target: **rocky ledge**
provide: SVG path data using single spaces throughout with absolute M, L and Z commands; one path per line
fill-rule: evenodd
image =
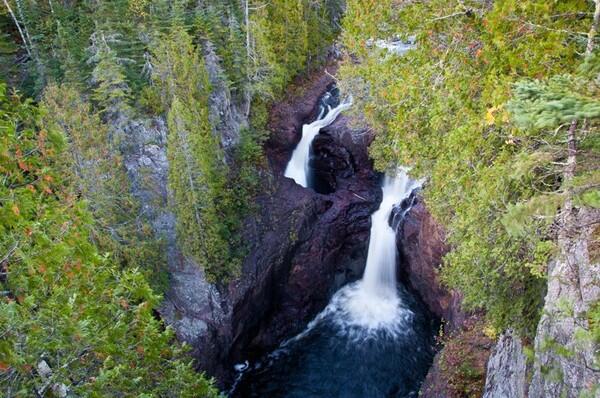
M 430 214 L 422 198 L 417 195 L 411 209 L 406 215 L 399 228 L 397 236 L 397 245 L 400 253 L 399 276 L 409 287 L 419 295 L 430 311 L 442 320 L 442 329 L 439 337 L 440 351 L 436 354 L 431 368 L 421 388 L 420 396 L 428 398 L 457 398 L 467 396 L 481 396 L 484 386 L 487 361 L 493 344 L 492 340 L 484 334 L 484 324 L 481 314 L 467 313 L 461 310 L 461 295 L 457 292 L 448 290 L 441 284 L 439 273 L 443 257 L 449 249 L 446 243 L 444 229 Z

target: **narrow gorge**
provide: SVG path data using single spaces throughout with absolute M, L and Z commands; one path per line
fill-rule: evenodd
M 600 0 L 406 0 L 126 0 L 60 1 L 2 0 L 0 18 L 0 395 L 9 398 L 147 397 L 154 398 L 594 398 L 600 394 L 600 56 L 599 50 Z
M 203 370 L 216 377 L 233 397 L 290 396 L 416 396 L 437 350 L 435 339 L 441 318 L 452 319 L 458 329 L 465 316 L 459 309 L 459 300 L 452 300 L 434 275 L 445 249 L 442 229 L 431 220 L 419 198 L 420 182 L 410 180 L 403 168 L 387 177 L 375 172 L 366 152 L 373 135 L 367 128 L 356 127 L 345 111 L 351 107 L 330 76 L 336 65 L 331 64 L 299 82 L 301 94 L 278 104 L 272 109 L 270 125 L 273 132 L 266 146 L 272 184 L 269 192 L 259 197 L 260 217 L 245 225 L 246 237 L 252 244 L 239 279 L 223 287 L 192 279 L 186 268 L 173 270 L 174 280 L 183 282 L 173 285 L 162 311 L 181 339 L 191 344 Z

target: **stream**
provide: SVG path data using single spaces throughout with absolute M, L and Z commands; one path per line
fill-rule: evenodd
M 396 265 L 398 261 L 396 234 L 398 224 L 410 209 L 411 193 L 420 187 L 420 182 L 411 180 L 403 168 L 384 176 L 382 186 L 383 198 L 379 208 L 372 216 L 367 260 L 363 278 L 343 287 L 334 294 L 326 308 L 313 319 L 302 333 L 282 343 L 279 348 L 258 361 L 237 365 L 238 377 L 230 395 L 241 398 L 264 397 L 277 398 L 346 397 L 350 398 L 415 397 L 433 359 L 435 324 L 424 305 L 404 286 L 397 282 Z M 311 188 L 310 163 L 310 148 L 312 141 L 322 128 L 332 123 L 340 113 L 351 106 L 351 101 L 336 101 L 337 94 L 329 92 L 321 99 L 319 117 L 312 123 L 304 126 L 302 138 L 286 168 L 285 176 L 293 179 L 300 185 Z

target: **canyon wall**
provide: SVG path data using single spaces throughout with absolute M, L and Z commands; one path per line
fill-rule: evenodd
M 274 348 L 283 340 L 296 334 L 324 307 L 335 290 L 347 282 L 360 278 L 365 264 L 370 225 L 370 216 L 380 202 L 379 176 L 373 172 L 366 150 L 371 138 L 364 130 L 350 128 L 347 117 L 341 117 L 315 140 L 314 166 L 323 173 L 330 192 L 323 194 L 298 186 L 291 180 L 283 177 L 283 168 L 300 137 L 302 125 L 316 117 L 318 99 L 333 83 L 333 79 L 321 69 L 292 87 L 288 98 L 272 107 L 269 125 L 272 134 L 265 147 L 269 167 L 261 171 L 263 193 L 255 199 L 257 209 L 244 220 L 243 235 L 248 251 L 240 276 L 228 284 L 217 285 L 208 283 L 200 267 L 183 253 L 176 239 L 175 228 L 176 220 L 168 205 L 169 192 L 167 187 L 168 163 L 166 155 L 166 127 L 163 119 L 131 120 L 127 127 L 130 140 L 125 158 L 135 194 L 142 204 L 143 215 L 150 220 L 157 237 L 161 238 L 167 264 L 169 284 L 160 313 L 164 320 L 174 328 L 178 339 L 190 344 L 200 369 L 217 378 L 223 387 L 231 381 L 234 362 L 255 358 Z M 214 87 L 220 88 L 211 98 L 211 116 L 223 122 L 215 124 L 215 134 L 222 136 L 222 144 L 227 151 L 239 137 L 239 131 L 246 123 L 223 85 L 219 85 L 217 65 L 207 54 L 207 64 Z M 334 72 L 335 64 L 325 67 Z

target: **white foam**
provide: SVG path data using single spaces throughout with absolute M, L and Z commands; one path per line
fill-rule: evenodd
M 324 109 L 322 109 L 317 119 L 313 122 L 309 124 L 303 125 L 302 132 L 302 138 L 293 152 L 292 156 L 286 167 L 284 176 L 293 179 L 298 184 L 304 187 L 308 187 L 309 162 L 310 158 L 310 149 L 312 142 L 321 129 L 328 126 L 335 121 L 338 115 L 343 111 L 351 107 L 352 102 L 350 101 L 341 103 L 336 107 L 332 109 L 328 107 L 328 112 L 323 118 Z

